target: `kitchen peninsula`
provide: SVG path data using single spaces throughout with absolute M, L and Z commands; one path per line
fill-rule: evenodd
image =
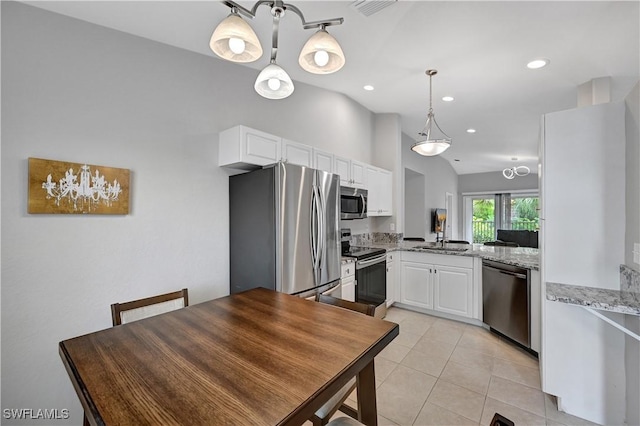
M 525 247 L 511 247 L 487 246 L 480 244 L 439 243 L 429 242 L 403 241 L 401 234 L 374 233 L 353 235 L 353 245 L 387 249 L 387 306 L 394 305 L 398 307 L 469 323 L 480 326 L 484 325 L 483 306 L 483 261 L 489 261 L 520 268 L 526 272 L 522 279 L 527 280 L 528 288 L 526 299 L 530 316 L 530 345 L 524 345 L 536 352 L 540 352 L 540 311 L 542 299 L 540 281 L 538 249 Z

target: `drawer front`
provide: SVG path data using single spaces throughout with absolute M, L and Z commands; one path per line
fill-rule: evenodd
M 466 268 L 473 268 L 473 257 L 456 255 L 437 254 L 418 252 L 412 252 L 404 251 L 401 256 L 403 261 L 441 265 Z
M 343 278 L 356 275 L 355 274 L 355 262 L 352 262 L 348 263 L 342 264 L 341 269 L 341 278 Z

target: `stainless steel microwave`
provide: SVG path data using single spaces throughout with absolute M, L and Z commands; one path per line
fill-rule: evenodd
M 340 191 L 340 199 L 341 219 L 346 220 L 367 218 L 367 203 L 368 191 L 365 189 L 354 188 L 341 186 Z

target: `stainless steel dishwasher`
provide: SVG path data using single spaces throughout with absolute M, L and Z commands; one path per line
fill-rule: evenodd
M 531 351 L 531 315 L 530 292 L 530 270 L 497 262 L 483 260 L 482 284 L 483 296 L 483 322 L 492 329 L 518 343 Z

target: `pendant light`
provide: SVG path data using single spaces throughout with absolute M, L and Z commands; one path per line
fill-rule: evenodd
M 269 99 L 282 99 L 291 95 L 295 89 L 291 79 L 284 69 L 277 65 L 276 60 L 278 46 L 279 24 L 280 18 L 283 11 L 275 8 L 272 9 L 273 17 L 272 48 L 270 64 L 261 71 L 258 76 L 254 85 L 254 88 L 259 95 Z
M 437 74 L 437 70 L 430 69 L 425 72 L 429 76 L 430 98 L 430 105 L 425 125 L 423 129 L 419 134 L 420 138 L 416 142 L 411 148 L 415 152 L 424 156 L 435 156 L 442 153 L 451 146 L 451 138 L 442 131 L 436 121 L 433 113 L 432 102 L 432 77 Z
M 210 47 L 212 51 L 222 58 L 233 62 L 246 63 L 255 61 L 262 56 L 263 50 L 257 36 L 251 27 L 238 13 L 236 8 L 232 6 L 231 14 L 220 23 L 213 32 L 210 42 Z
M 521 177 L 526 176 L 530 173 L 530 169 L 526 166 L 514 166 L 516 167 L 506 168 L 503 171 L 503 176 L 507 179 L 513 179 L 517 176 Z
M 215 54 L 224 59 L 234 62 L 251 62 L 260 58 L 263 52 L 259 40 L 251 27 L 240 15 L 253 19 L 259 6 L 265 5 L 269 7 L 274 21 L 272 37 L 272 48 L 270 62 L 259 74 L 254 85 L 256 92 L 267 99 L 283 99 L 292 94 L 294 90 L 293 82 L 285 70 L 276 63 L 276 58 L 278 46 L 278 31 L 279 21 L 286 11 L 291 11 L 300 17 L 304 29 L 319 29 L 305 44 L 299 56 L 299 65 L 308 72 L 318 74 L 327 74 L 335 72 L 342 68 L 345 63 L 345 56 L 337 40 L 326 31 L 326 27 L 343 23 L 343 18 L 336 18 L 319 21 L 307 22 L 302 13 L 297 7 L 280 0 L 258 0 L 250 10 L 230 0 L 221 0 L 223 4 L 231 9 L 231 14 L 221 22 L 214 31 L 210 41 L 210 47 Z
M 311 73 L 318 74 L 328 74 L 333 73 L 341 69 L 345 63 L 345 56 L 337 40 L 326 31 L 325 26 L 322 26 L 304 45 L 299 57 L 299 65 L 305 70 Z

